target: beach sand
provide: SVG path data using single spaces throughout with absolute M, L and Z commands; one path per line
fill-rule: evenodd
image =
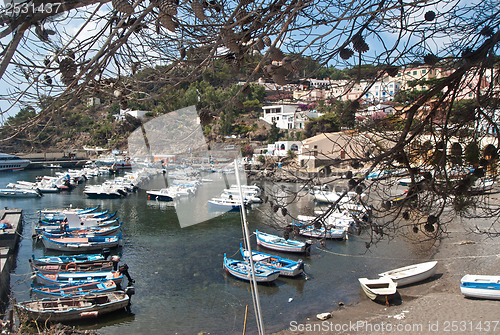
M 474 220 L 473 224 L 469 221 L 461 222 L 457 219 L 447 226 L 447 237 L 440 241 L 432 258 L 438 261 L 436 274 L 424 282 L 405 287 L 397 288 L 401 298 L 387 307 L 372 301 L 360 293 L 361 301 L 356 304 L 342 307 L 332 306 L 332 310 L 324 310 L 331 313 L 332 317 L 320 322 L 315 315 L 306 320 L 296 321 L 284 326 L 285 330 L 275 333 L 280 335 L 303 334 L 389 334 L 393 333 L 404 334 L 500 334 L 500 301 L 472 299 L 466 298 L 460 293 L 460 278 L 466 274 L 477 274 L 500 275 L 500 238 L 492 238 L 470 232 L 474 226 L 487 227 L 493 220 Z

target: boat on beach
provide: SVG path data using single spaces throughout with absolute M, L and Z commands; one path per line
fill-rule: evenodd
M 427 279 L 431 277 L 435 274 L 436 270 L 437 261 L 431 261 L 422 263 L 410 265 L 385 272 L 379 274 L 380 277 L 384 277 L 391 278 L 396 284 L 399 287 L 416 283 Z
M 232 275 L 240 279 L 248 281 L 252 280 L 250 263 L 246 261 L 236 260 L 228 258 L 224 253 L 224 260 L 223 264 L 226 271 Z M 264 266 L 260 266 L 258 263 L 254 263 L 254 270 L 255 278 L 256 282 L 261 283 L 268 283 L 272 282 L 278 278 L 280 272 Z
M 286 239 L 282 237 L 262 232 L 256 230 L 255 234 L 258 245 L 266 248 L 278 251 L 300 253 L 308 253 L 313 242 L 309 241 L 304 242 L 290 239 Z
M 54 297 L 58 298 L 92 294 L 97 294 L 105 292 L 115 291 L 117 288 L 116 282 L 109 280 L 108 281 L 98 282 L 92 282 L 75 285 L 71 284 L 57 285 L 48 285 L 32 287 L 31 292 L 39 297 Z
M 114 291 L 97 294 L 59 298 L 48 298 L 44 299 L 27 301 L 15 304 L 14 308 L 21 322 L 32 321 L 45 322 L 43 321 L 60 322 L 78 320 L 85 318 L 95 318 L 101 315 L 122 309 L 129 305 L 130 299 L 128 295 L 122 291 Z
M 362 289 L 369 298 L 374 301 L 383 302 L 387 305 L 389 304 L 389 300 L 394 297 L 397 293 L 397 288 L 396 284 L 391 278 L 387 277 L 382 277 L 377 279 L 359 278 L 358 279 Z
M 500 300 L 500 276 L 496 275 L 471 275 L 467 274 L 461 278 L 461 283 L 460 288 L 461 292 L 465 297 L 472 298 L 487 299 L 496 300 Z
M 304 267 L 304 262 L 300 259 L 296 261 L 284 258 L 278 256 L 256 251 L 252 251 L 252 260 L 260 265 L 262 265 L 279 272 L 281 276 L 295 277 L 303 273 Z M 249 251 L 244 248 L 240 245 L 240 252 L 245 260 L 248 260 L 250 255 Z

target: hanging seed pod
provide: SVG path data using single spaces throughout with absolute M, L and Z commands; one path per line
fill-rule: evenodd
M 298 71 L 302 70 L 303 66 L 303 64 L 302 60 L 298 59 L 295 59 L 292 63 L 292 68 L 293 66 L 294 70 L 298 72 Z
M 281 86 L 284 86 L 288 84 L 288 82 L 286 78 L 286 74 L 287 74 L 285 69 L 281 67 L 280 67 L 271 75 L 274 82 L 277 84 Z
M 252 90 L 251 86 L 249 84 L 245 84 L 242 89 L 242 94 L 247 95 L 251 94 Z
M 439 60 L 439 58 L 433 54 L 432 53 L 428 53 L 430 54 L 425 55 L 423 59 L 425 64 L 430 65 L 435 65 Z
M 410 216 L 408 211 L 404 211 L 406 212 L 402 212 L 404 213 L 402 214 L 404 219 L 407 220 L 409 220 Z
M 288 70 L 288 71 L 293 72 L 295 71 L 292 64 L 293 60 L 291 57 L 287 56 L 282 59 L 282 66 Z
M 481 35 L 487 37 L 489 37 L 493 35 L 494 33 L 493 29 L 491 27 L 487 26 L 485 26 L 485 28 L 484 26 L 480 32 Z
M 268 47 L 271 46 L 272 42 L 269 36 L 264 36 L 262 39 L 262 40 L 266 47 L 267 45 Z
M 195 16 L 198 20 L 203 21 L 207 20 L 207 16 L 205 15 L 203 5 L 197 0 L 192 0 L 192 4 L 191 4 L 193 12 Z
M 133 14 L 134 10 L 131 4 L 126 0 L 112 0 L 112 5 L 115 10 L 122 13 L 130 15 Z
M 475 170 L 474 168 L 473 175 L 476 177 L 480 178 L 485 176 L 485 172 L 483 168 L 476 168 Z
M 298 235 L 300 232 L 300 228 L 296 225 L 295 225 L 292 227 L 294 234 Z
M 358 195 L 361 195 L 362 194 L 364 189 L 363 188 L 361 185 L 357 185 L 359 186 L 356 186 L 355 191 Z
M 371 245 L 370 242 L 365 242 L 365 248 L 368 249 L 369 249 Z
M 348 185 L 349 189 L 352 189 L 356 187 L 357 185 L 357 180 L 355 179 L 351 179 L 348 181 Z
M 383 208 L 387 210 L 390 210 L 391 206 L 392 206 L 391 201 L 385 201 L 387 202 L 383 202 Z
M 351 172 L 350 170 L 346 172 L 344 176 L 344 178 L 348 179 L 352 179 L 353 175 L 352 170 Z
M 394 77 L 396 77 L 399 71 L 399 68 L 396 66 L 390 66 L 386 68 L 386 72 L 389 76 Z
M 127 99 L 123 98 L 122 98 L 119 103 L 121 109 L 127 109 L 128 105 Z
M 433 215 L 429 215 L 427 219 L 427 223 L 432 224 L 436 223 L 438 220 L 438 218 L 437 217 Z
M 257 50 L 261 50 L 264 49 L 265 45 L 262 38 L 258 38 L 255 44 L 254 45 Z
M 202 126 L 206 126 L 207 125 L 212 121 L 213 117 L 207 109 L 203 108 L 204 109 L 201 109 L 199 113 L 200 123 Z
M 44 77 L 44 80 L 47 85 L 51 85 L 52 84 L 52 80 L 50 76 L 46 74 Z
M 284 206 L 283 208 L 282 206 L 281 211 L 282 216 L 286 216 L 288 212 L 286 208 Z
M 357 160 L 353 160 L 351 163 L 351 167 L 354 169 L 356 169 L 360 168 L 360 162 Z
M 45 66 L 47 67 L 50 63 L 50 57 L 46 56 L 44 59 L 44 61 L 43 61 Z
M 347 60 L 355 53 L 349 48 L 341 48 L 339 52 L 340 57 L 345 60 Z
M 275 212 L 276 213 L 279 209 L 280 207 L 278 205 L 274 205 L 273 208 L 273 212 Z
M 185 58 L 186 56 L 186 49 L 183 47 L 182 46 L 179 50 L 180 58 L 181 60 Z
M 160 12 L 158 19 L 162 26 L 163 26 L 168 30 L 174 33 L 177 27 L 177 23 L 172 20 L 174 19 L 170 16 L 165 14 L 163 14 Z
M 322 224 L 321 223 L 320 221 L 315 221 L 313 225 L 315 229 L 321 229 Z
M 433 21 L 435 19 L 436 15 L 434 11 L 427 11 L 424 16 L 425 20 L 428 21 Z
M 353 35 L 352 42 L 354 50 L 360 53 L 363 53 L 369 50 L 369 46 L 368 45 L 360 34 Z
M 158 6 L 161 13 L 168 15 L 173 17 L 173 16 L 177 15 L 177 10 L 178 2 L 174 0 L 159 0 L 158 2 Z
M 238 44 L 237 45 L 237 40 L 238 40 L 232 29 L 223 29 L 225 30 L 221 30 L 221 34 L 222 40 L 225 46 L 231 51 L 235 53 L 239 53 L 240 52 L 240 48 Z
M 274 208 L 274 205 L 272 200 L 269 200 L 270 207 L 273 208 Z
M 424 226 L 424 228 L 426 231 L 431 233 L 435 231 L 435 228 L 433 224 L 427 223 Z
M 66 57 L 61 61 L 59 65 L 59 69 L 61 73 L 62 76 L 69 77 L 74 77 L 77 71 L 77 67 L 73 59 Z
M 275 61 L 281 61 L 284 57 L 284 56 L 283 52 L 279 49 L 275 47 L 270 47 L 269 52 L 272 60 Z
M 264 196 L 263 201 L 265 203 L 267 203 L 269 199 L 268 200 L 268 196 Z
M 414 233 L 418 233 L 419 232 L 419 228 L 415 225 L 416 226 L 412 226 L 414 227 L 412 228 Z

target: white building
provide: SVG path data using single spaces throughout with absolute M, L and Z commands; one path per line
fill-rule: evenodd
M 116 121 L 124 121 L 125 119 L 125 115 L 128 114 L 136 118 L 141 120 L 145 120 L 146 118 L 146 113 L 147 115 L 148 111 L 142 111 L 126 109 L 127 110 L 120 110 L 120 113 L 118 114 L 114 114 L 115 120 Z
M 377 81 L 372 85 L 364 95 L 364 100 L 370 102 L 378 102 L 393 101 L 395 94 L 399 91 L 401 87 L 401 83 L 397 81 Z
M 386 115 L 390 115 L 394 114 L 395 110 L 391 105 L 382 104 L 378 103 L 380 104 L 370 106 L 365 109 L 366 110 L 357 111 L 355 114 L 356 118 L 361 117 L 373 117 L 374 114 L 378 112 L 382 112 Z
M 302 142 L 300 141 L 278 141 L 273 144 L 268 144 L 267 155 L 269 155 L 281 157 L 287 156 L 289 150 L 298 154 L 302 147 Z
M 301 111 L 298 107 L 298 105 L 292 104 L 280 104 L 282 105 L 263 106 L 263 116 L 259 118 L 270 124 L 276 123 L 276 126 L 281 129 L 303 129 L 307 121 L 312 118 L 316 118 L 324 114 L 313 111 Z

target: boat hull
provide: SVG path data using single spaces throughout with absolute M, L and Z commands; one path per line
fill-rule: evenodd
M 256 236 L 257 244 L 268 249 L 279 251 L 297 253 L 306 253 L 309 251 L 311 244 L 306 242 L 302 242 L 293 240 L 286 240 L 278 236 L 264 233 L 256 231 Z
M 125 308 L 129 303 L 129 297 L 122 291 L 110 292 L 89 297 L 75 297 L 55 299 L 47 299 L 35 300 L 19 303 L 14 306 L 20 320 L 25 321 L 29 321 L 34 320 L 39 321 L 62 322 L 95 317 Z
M 437 261 L 432 261 L 430 262 L 420 263 L 396 269 L 379 274 L 380 277 L 389 277 L 396 283 L 398 287 L 409 285 L 425 280 L 435 275 L 436 269 Z
M 224 267 L 226 271 L 235 277 L 243 280 L 248 281 L 252 280 L 251 271 L 249 263 L 242 261 L 230 259 L 224 256 Z M 254 263 L 255 273 L 255 278 L 256 282 L 261 283 L 268 283 L 272 282 L 277 279 L 280 273 L 279 272 L 265 267 L 261 267 Z
M 106 240 L 102 242 L 92 242 L 92 239 L 96 239 L 100 237 L 94 238 L 87 238 L 88 242 L 70 242 L 72 239 L 70 238 L 58 238 L 60 239 L 48 238 L 42 235 L 42 240 L 44 245 L 46 249 L 62 251 L 69 252 L 83 252 L 90 251 L 101 250 L 105 248 L 111 248 L 118 247 L 121 239 L 117 236 L 107 237 L 101 237 L 101 238 Z M 77 238 L 73 239 L 75 240 L 79 239 Z
M 483 299 L 500 300 L 500 276 L 474 275 L 465 275 L 461 280 L 461 284 L 460 288 L 461 292 L 465 297 Z
M 396 284 L 389 278 L 370 279 L 364 278 L 359 278 L 359 280 L 361 287 L 364 292 L 371 300 L 379 302 L 388 303 L 389 300 L 395 297 L 397 293 Z

